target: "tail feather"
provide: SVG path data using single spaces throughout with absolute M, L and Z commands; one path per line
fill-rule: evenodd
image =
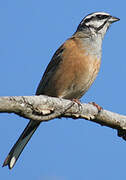
M 10 151 L 8 155 L 3 164 L 3 167 L 8 165 L 9 169 L 12 169 L 14 166 L 20 155 L 24 148 L 27 144 L 30 139 L 38 127 L 40 123 L 40 122 L 33 121 L 31 120 L 28 124 L 19 138 Z

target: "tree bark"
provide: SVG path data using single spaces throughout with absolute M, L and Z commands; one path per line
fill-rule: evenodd
M 126 116 L 122 115 L 102 109 L 99 111 L 97 107 L 91 104 L 86 104 L 76 103 L 76 102 L 64 99 L 57 98 L 45 96 L 41 95 L 42 96 L 20 96 L 4 97 L 0 97 L 0 113 L 14 113 L 25 118 L 37 121 L 46 121 L 51 120 L 58 117 L 59 118 L 66 117 L 76 119 L 84 119 L 100 124 L 100 125 L 109 127 L 117 130 L 119 136 L 126 140 Z

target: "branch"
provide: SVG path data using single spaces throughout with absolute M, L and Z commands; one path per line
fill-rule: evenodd
M 98 110 L 94 105 L 90 104 L 84 104 L 78 105 L 78 104 L 74 102 L 69 100 L 51 97 L 40 95 L 42 96 L 20 96 L 4 97 L 0 97 L 0 113 L 14 113 L 25 118 L 37 121 L 48 121 L 58 117 L 58 118 L 65 117 L 69 117 L 75 119 L 85 119 L 90 121 L 95 122 L 103 126 L 106 126 L 117 130 L 118 132 L 118 136 L 122 137 L 125 141 L 126 139 L 126 116 L 111 112 L 103 109 L 99 112 L 98 111 Z

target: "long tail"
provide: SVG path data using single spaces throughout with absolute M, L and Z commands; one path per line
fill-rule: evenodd
M 35 132 L 38 127 L 40 123 L 40 122 L 33 121 L 31 120 L 28 124 L 19 138 L 10 151 L 3 164 L 3 167 L 8 165 L 9 169 L 12 169 L 14 166 L 20 155 L 24 148 L 25 147 L 32 136 L 34 132 Z

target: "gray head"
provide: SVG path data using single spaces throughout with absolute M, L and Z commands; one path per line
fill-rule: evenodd
M 103 38 L 107 30 L 112 23 L 117 21 L 121 19 L 114 17 L 107 13 L 103 12 L 96 12 L 91 14 L 90 14 L 85 17 L 80 23 L 77 29 L 77 31 L 81 31 L 81 32 L 83 31 L 88 34 L 92 36 L 96 36 L 100 35 Z

